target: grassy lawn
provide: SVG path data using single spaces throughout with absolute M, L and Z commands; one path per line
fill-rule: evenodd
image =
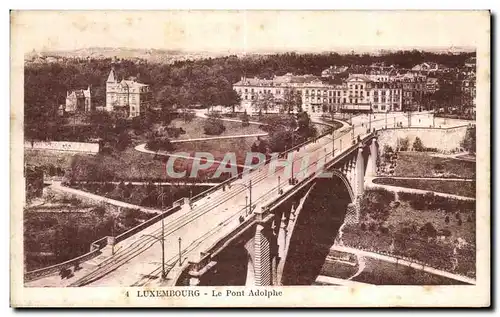
M 367 250 L 389 253 L 414 259 L 436 268 L 473 277 L 475 273 L 475 245 L 476 241 L 475 212 L 473 204 L 461 202 L 451 211 L 447 212 L 437 207 L 418 208 L 413 202 L 428 199 L 428 197 L 421 195 L 414 195 L 414 197 L 406 197 L 398 203 L 389 203 L 382 207 L 387 213 L 376 211 L 378 205 L 374 202 L 368 210 L 363 210 L 359 224 L 350 224 L 344 228 L 342 240 L 346 245 Z M 371 192 L 369 197 L 375 202 L 381 199 L 376 197 L 382 194 L 375 192 Z M 426 234 L 425 229 L 430 224 L 435 234 Z M 458 260 L 458 265 L 454 268 L 454 258 Z M 455 257 L 454 248 L 458 249 Z M 452 200 L 444 199 L 451 204 Z M 456 243 L 462 241 L 461 246 Z
M 94 157 L 75 156 L 75 180 L 89 180 L 120 181 L 118 180 L 131 181 L 166 180 L 171 179 L 166 173 L 166 161 L 167 157 L 161 155 L 156 157 L 152 154 L 144 153 L 136 151 L 133 146 L 121 152 L 109 154 L 100 154 Z M 186 171 L 190 172 L 193 161 L 187 159 L 177 158 L 174 162 L 174 171 L 179 172 Z M 200 179 L 212 175 L 217 168 L 215 164 L 206 170 L 200 170 L 198 174 Z
M 186 134 L 180 135 L 177 139 L 181 140 L 185 139 L 198 138 L 204 138 L 221 136 L 242 135 L 247 134 L 251 134 L 266 133 L 260 129 L 259 129 L 258 125 L 251 124 L 247 127 L 243 127 L 241 123 L 237 122 L 222 121 L 225 127 L 225 131 L 219 135 L 205 135 L 203 126 L 207 119 L 196 117 L 190 122 L 185 122 L 181 119 L 174 119 L 171 123 L 171 127 L 182 128 L 186 131 Z
M 409 188 L 413 188 L 450 194 L 469 197 L 476 197 L 476 190 L 475 181 L 460 181 L 438 180 L 430 180 L 408 179 L 380 178 L 378 178 L 373 180 L 374 183 L 379 184 L 389 185 Z
M 415 177 L 432 177 L 436 176 L 453 178 L 458 177 L 471 178 L 475 178 L 475 163 L 449 158 L 438 157 L 432 156 L 428 153 L 416 152 L 399 152 L 396 167 L 394 172 L 394 176 Z M 444 176 L 436 172 L 438 164 L 442 166 L 444 172 Z
M 366 265 L 362 273 L 354 278 L 352 279 L 355 281 L 379 285 L 451 285 L 464 284 L 464 283 L 444 277 L 426 272 L 412 269 L 406 266 L 367 257 L 364 257 L 365 265 Z
M 172 152 L 185 152 L 190 153 L 193 157 L 195 152 L 208 152 L 214 155 L 215 160 L 222 160 L 227 153 L 235 153 L 238 164 L 242 165 L 244 164 L 247 153 L 251 151 L 251 145 L 258 139 L 255 137 L 250 137 L 248 138 L 227 139 L 219 140 L 199 141 L 175 144 L 175 150 Z

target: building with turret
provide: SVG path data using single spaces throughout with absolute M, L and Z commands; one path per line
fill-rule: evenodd
M 118 79 L 114 69 L 111 69 L 106 82 L 106 105 L 105 109 L 110 112 L 119 111 L 123 112 L 130 118 L 139 116 L 149 107 L 152 99 L 152 94 L 149 85 L 138 82 L 136 77 L 130 77 L 126 79 Z
M 90 111 L 94 110 L 92 106 L 91 90 L 91 86 L 88 86 L 87 90 L 80 89 L 67 92 L 66 102 L 65 109 L 66 112 L 79 112 Z

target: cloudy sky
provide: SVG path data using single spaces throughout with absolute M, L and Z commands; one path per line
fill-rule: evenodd
M 370 51 L 383 48 L 390 49 L 426 48 L 436 47 L 461 49 L 474 48 L 481 38 L 477 31 L 489 29 L 488 12 L 443 11 L 439 12 L 421 11 L 378 12 L 362 11 L 109 11 L 18 11 L 11 14 L 12 40 L 24 51 L 70 50 L 91 47 L 112 47 L 178 49 L 194 51 L 229 52 L 233 53 L 295 50 L 299 51 L 356 50 Z

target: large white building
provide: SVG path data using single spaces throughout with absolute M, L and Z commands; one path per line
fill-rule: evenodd
M 276 112 L 281 110 L 280 105 L 287 90 L 294 90 L 300 95 L 302 110 L 311 113 L 327 111 L 356 111 L 365 112 L 370 111 L 377 112 L 402 111 L 402 89 L 399 83 L 393 82 L 387 77 L 379 78 L 374 76 L 360 75 L 352 75 L 341 85 L 329 84 L 312 75 L 295 76 L 291 73 L 283 76 L 276 76 L 272 79 L 247 78 L 242 77 L 240 81 L 233 85 L 233 89 L 240 95 L 241 101 L 238 111 L 256 112 L 260 111 L 257 107 L 259 98 L 264 95 L 271 95 L 276 106 L 272 109 Z
M 137 82 L 136 78 L 131 77 L 127 79 L 118 80 L 118 79 L 113 68 L 109 74 L 106 84 L 106 111 L 122 111 L 130 118 L 138 116 L 145 111 L 145 109 L 149 106 L 152 99 L 151 89 L 148 85 Z

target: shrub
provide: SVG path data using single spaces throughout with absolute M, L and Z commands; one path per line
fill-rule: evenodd
M 409 147 L 409 138 L 407 137 L 403 138 L 399 138 L 398 140 L 399 148 L 400 151 L 407 151 Z
M 249 126 L 250 125 L 249 121 L 249 117 L 246 111 L 245 111 L 241 117 L 242 122 L 242 126 L 245 127 Z
M 217 118 L 210 118 L 212 119 L 207 120 L 204 125 L 204 133 L 207 135 L 218 135 L 222 134 L 225 130 L 225 126 L 223 124 L 222 120 L 221 120 Z
M 436 237 L 437 233 L 437 231 L 434 227 L 430 222 L 427 222 L 425 225 L 420 228 L 419 233 L 424 237 L 432 237 L 432 238 Z
M 413 143 L 413 149 L 414 151 L 418 151 L 420 152 L 425 150 L 425 147 L 424 147 L 422 142 L 420 138 L 418 137 L 416 137 Z
M 373 232 L 376 231 L 377 227 L 376 229 L 376 224 L 373 222 L 371 222 L 368 227 L 369 231 Z
M 161 150 L 166 151 L 172 151 L 174 148 L 172 144 L 168 138 L 155 138 L 147 142 L 145 148 L 152 151 L 157 151 Z

